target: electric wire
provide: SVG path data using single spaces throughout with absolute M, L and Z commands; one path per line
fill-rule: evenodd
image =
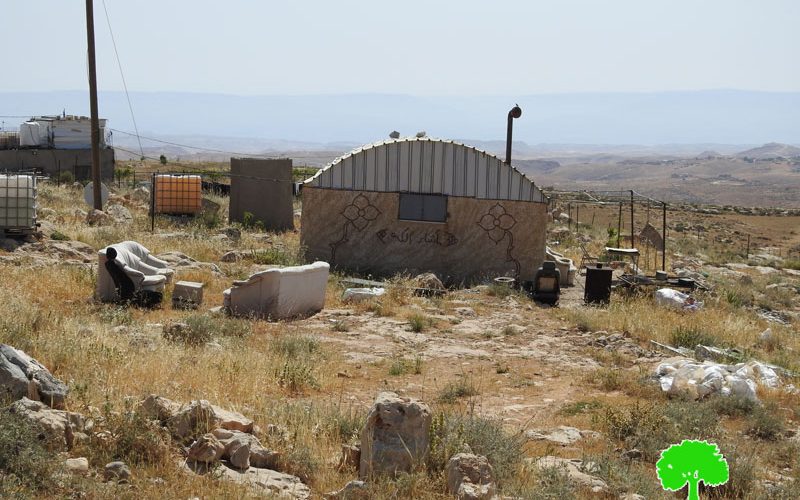
M 141 141 L 138 132 L 138 127 L 132 105 L 127 85 L 118 51 L 106 4 L 105 0 L 102 0 L 102 2 L 110 34 L 115 55 L 121 78 L 127 101 L 140 150 L 142 157 L 144 153 Z

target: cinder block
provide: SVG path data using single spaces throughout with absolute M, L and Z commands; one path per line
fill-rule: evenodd
M 203 300 L 203 291 L 204 283 L 185 281 L 178 281 L 175 285 L 173 290 L 172 297 L 173 307 L 184 308 L 195 308 L 201 304 Z

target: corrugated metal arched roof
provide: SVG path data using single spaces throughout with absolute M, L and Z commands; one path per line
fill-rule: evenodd
M 375 143 L 358 148 L 338 158 L 305 182 L 308 186 L 320 188 L 369 191 L 430 193 L 486 199 L 511 200 L 546 202 L 547 198 L 525 175 L 490 153 L 457 142 L 428 138 L 404 138 Z

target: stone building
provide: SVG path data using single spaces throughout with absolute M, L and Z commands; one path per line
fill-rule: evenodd
M 380 276 L 400 273 L 433 272 L 449 283 L 459 283 L 500 276 L 513 276 L 522 281 L 531 280 L 544 259 L 547 199 L 535 185 L 520 172 L 495 156 L 460 143 L 423 137 L 397 139 L 364 146 L 337 159 L 303 184 L 302 191 L 301 241 L 309 260 L 323 260 L 338 268 Z

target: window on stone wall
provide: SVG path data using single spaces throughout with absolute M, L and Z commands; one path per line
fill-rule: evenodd
M 446 222 L 447 216 L 447 196 L 443 195 L 400 193 L 398 219 L 403 220 L 434 222 Z

